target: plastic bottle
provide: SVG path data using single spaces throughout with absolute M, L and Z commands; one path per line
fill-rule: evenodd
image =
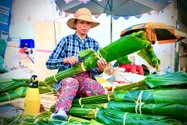
M 37 77 L 36 75 L 32 75 L 31 79 L 30 88 L 28 88 L 24 102 L 24 114 L 27 115 L 34 115 L 34 116 L 39 114 L 40 112 L 40 100 L 41 102 L 38 86 L 38 82 Z
M 166 69 L 166 74 L 171 73 L 171 67 L 169 65 Z

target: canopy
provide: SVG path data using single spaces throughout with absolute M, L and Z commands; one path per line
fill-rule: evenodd
M 112 42 L 112 17 L 125 17 L 137 15 L 149 12 L 153 10 L 160 10 L 164 8 L 170 3 L 171 3 L 171 0 L 55 0 L 55 2 L 58 8 L 61 12 L 75 13 L 79 8 L 85 7 L 90 9 L 93 15 L 94 14 L 99 14 L 106 13 L 107 15 L 111 15 L 110 22 L 110 42 Z

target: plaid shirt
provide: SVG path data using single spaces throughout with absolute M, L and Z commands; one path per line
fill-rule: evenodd
M 91 38 L 87 36 L 85 40 L 83 40 L 79 37 L 78 37 L 76 33 L 71 35 L 70 35 L 63 38 L 61 40 L 58 44 L 55 49 L 49 57 L 49 58 L 46 63 L 46 67 L 49 69 L 58 69 L 58 72 L 65 70 L 71 67 L 71 65 L 69 64 L 65 64 L 63 63 L 63 59 L 71 56 L 75 56 L 81 60 L 78 54 L 79 54 L 79 51 L 85 50 L 90 48 L 96 51 L 100 49 L 98 42 Z M 95 68 L 90 71 L 91 75 L 96 75 L 98 74 L 97 69 L 98 68 Z

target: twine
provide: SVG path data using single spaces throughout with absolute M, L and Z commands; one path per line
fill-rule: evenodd
M 109 103 L 105 103 L 104 106 L 104 108 L 106 108 L 108 104 Z
M 57 80 L 55 75 L 53 76 L 56 83 L 57 82 L 59 81 Z
M 104 58 L 103 57 L 98 49 L 97 53 L 100 58 Z
M 8 100 L 10 100 L 10 97 L 8 93 L 7 92 L 5 93 L 8 97 Z
M 137 113 L 138 113 L 137 109 L 138 111 L 138 105 L 140 105 L 139 108 L 139 113 L 142 114 L 141 108 L 144 103 L 143 101 L 142 103 L 142 95 L 144 91 L 141 91 L 136 102 L 135 111 Z
M 142 114 L 142 110 L 141 112 L 142 106 L 144 103 L 140 103 L 139 111 L 141 115 Z
M 82 96 L 79 100 L 79 105 L 82 105 L 81 100 L 82 100 Z
M 143 103 L 141 102 L 142 100 L 142 95 L 144 91 L 141 91 L 136 102 L 137 103 Z
M 40 120 L 36 118 L 34 121 L 34 125 L 35 124 Z
M 108 93 L 108 101 L 110 101 L 110 95 Z
M 123 124 L 124 125 L 125 125 L 126 121 L 126 117 L 128 113 L 127 111 L 124 115 Z
M 84 105 L 81 105 L 81 107 L 82 109 Z
M 114 91 L 116 87 L 116 83 L 114 81 L 113 83 L 111 91 L 112 90 L 111 92 L 115 92 Z
M 141 102 L 143 103 L 137 103 L 135 107 L 135 111 L 137 114 L 139 109 L 139 115 L 140 114 L 142 114 L 142 109 L 141 111 L 142 107 L 142 105 L 145 103 Z M 139 104 L 139 108 L 138 107 Z
M 99 49 L 98 51 L 94 53 L 96 57 L 100 59 L 100 58 L 104 58 L 103 57 L 100 52 Z
M 84 66 L 84 64 L 85 63 L 81 62 L 81 67 L 83 71 L 87 71 L 86 70 Z
M 137 111 L 138 107 L 139 104 L 137 103 L 135 107 L 135 112 L 138 113 Z
M 54 92 L 52 88 L 53 87 L 49 87 L 51 86 L 49 85 L 45 82 L 44 81 L 45 86 L 49 89 L 50 89 L 53 94 Z M 55 79 L 55 81 L 56 81 L 56 80 Z
M 96 108 L 95 113 L 95 118 L 96 118 L 99 108 Z
M 68 123 L 72 117 L 71 115 L 68 119 Z
M 25 118 L 22 118 L 21 121 L 21 125 L 24 123 Z

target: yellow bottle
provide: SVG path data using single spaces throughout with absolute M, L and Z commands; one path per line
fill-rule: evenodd
M 40 100 L 40 95 L 38 87 L 38 82 L 37 77 L 36 75 L 32 75 L 31 79 L 30 88 L 28 88 L 25 99 L 24 106 L 24 114 L 27 115 L 34 115 L 34 116 L 39 114 L 40 112 L 40 104 L 41 98 Z

